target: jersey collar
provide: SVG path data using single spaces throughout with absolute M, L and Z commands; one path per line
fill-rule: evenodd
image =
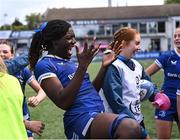
M 55 55 L 48 54 L 44 56 L 40 59 L 43 59 L 45 57 L 55 58 L 63 61 L 70 61 L 68 59 L 64 59 L 60 57 Z
M 180 53 L 177 52 L 176 47 L 174 50 L 176 54 L 180 57 Z
M 119 56 L 117 58 L 122 61 L 133 71 L 135 70 L 135 66 L 134 62 L 130 59 L 128 59 L 125 57 L 121 55 L 117 55 Z

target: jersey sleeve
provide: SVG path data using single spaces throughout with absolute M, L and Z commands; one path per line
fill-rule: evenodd
M 155 60 L 155 62 L 160 68 L 164 68 L 166 65 L 169 57 L 169 53 L 167 52 L 163 53 Z
M 154 94 L 153 94 L 149 97 L 149 101 L 153 102 L 154 100 L 155 95 L 159 92 L 159 90 L 155 84 L 153 82 L 154 88 Z M 142 73 L 142 78 L 140 79 L 144 79 L 149 81 L 152 82 L 152 81 L 149 75 L 145 72 L 144 67 Z
M 57 77 L 56 74 L 54 66 L 49 63 L 46 63 L 46 61 L 41 61 L 36 65 L 35 69 L 34 74 L 38 82 L 41 84 L 41 82 L 45 79 L 52 77 Z
M 34 77 L 31 71 L 26 67 L 23 71 L 24 76 L 25 80 L 27 83 L 27 84 L 31 82 L 34 78 Z
M 152 81 L 149 75 L 145 72 L 144 68 L 142 68 L 142 75 L 141 79 L 145 79 L 151 82 L 152 82 Z

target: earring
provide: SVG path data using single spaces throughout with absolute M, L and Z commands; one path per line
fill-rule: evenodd
M 42 50 L 46 50 L 46 47 L 43 45 L 41 45 Z

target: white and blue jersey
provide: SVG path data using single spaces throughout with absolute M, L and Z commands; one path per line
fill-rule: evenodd
M 26 99 L 25 92 L 26 82 L 27 84 L 30 83 L 34 78 L 34 77 L 29 69 L 27 67 L 25 68 L 21 71 L 20 72 L 15 74 L 14 76 L 19 80 L 24 96 L 23 107 L 23 116 L 25 120 L 30 120 L 30 115 L 27 102 Z M 32 132 L 28 130 L 27 131 L 28 137 L 32 137 Z
M 164 81 L 162 87 L 162 89 L 164 92 L 169 98 L 171 102 L 171 106 L 169 110 L 166 111 L 157 109 L 156 108 L 155 117 L 158 119 L 170 121 L 174 121 L 172 120 L 178 121 L 176 103 L 176 94 L 178 87 L 178 86 L 180 83 L 180 54 L 177 53 L 176 50 L 171 50 L 173 51 L 170 51 L 163 53 L 160 57 L 155 60 L 155 62 L 158 66 L 164 70 Z
M 104 109 L 101 98 L 100 97 L 90 81 L 88 73 L 86 73 L 84 77 L 84 79 L 78 93 L 77 94 L 71 107 L 65 112 L 64 117 L 64 121 L 65 133 L 68 139 L 74 138 L 73 139 L 81 138 L 85 138 L 86 134 L 87 131 L 94 117 L 99 113 L 103 112 L 105 110 Z M 57 57 L 58 56 L 47 55 L 42 58 L 36 65 L 34 73 L 40 84 L 42 80 L 52 77 L 57 77 L 61 82 L 64 88 L 67 86 L 73 77 L 77 69 L 77 65 L 74 62 Z
M 112 63 L 113 64 L 109 67 L 104 80 L 103 89 L 106 98 L 113 112 L 117 114 L 125 113 L 129 115 L 129 116 L 133 116 L 140 124 L 143 120 L 143 116 L 141 112 L 140 98 L 139 91 L 140 93 L 139 84 L 140 79 L 143 79 L 143 68 L 136 60 L 130 59 L 132 60 L 127 60 L 126 58 L 122 56 L 118 56 L 118 59 Z M 130 62 L 130 67 L 124 61 Z

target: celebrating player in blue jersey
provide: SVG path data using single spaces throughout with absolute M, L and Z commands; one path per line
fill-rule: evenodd
M 102 65 L 98 74 L 93 83 L 90 82 L 88 73 L 86 73 L 88 66 L 91 62 L 94 57 L 97 53 L 99 49 L 99 45 L 86 46 L 81 53 L 76 45 L 76 51 L 79 63 L 78 65 L 71 61 L 70 60 L 72 53 L 72 49 L 75 45 L 76 41 L 74 32 L 70 24 L 65 21 L 61 20 L 53 20 L 43 24 L 36 32 L 33 37 L 29 54 L 30 65 L 34 72 L 36 77 L 40 83 L 42 87 L 50 99 L 61 109 L 65 110 L 64 119 L 64 125 L 66 137 L 69 139 L 101 138 L 141 138 L 142 132 L 138 123 L 134 120 L 130 119 L 128 115 L 124 114 L 119 115 L 110 113 L 104 113 L 104 107 L 101 99 L 97 91 L 101 88 L 101 84 L 108 65 L 115 59 L 115 55 L 113 53 L 104 56 Z M 48 55 L 43 57 L 38 61 L 43 51 L 48 51 Z M 118 45 L 116 46 L 117 50 L 117 55 L 119 52 Z
M 157 137 L 160 139 L 170 139 L 172 129 L 173 121 L 176 121 L 179 128 L 180 128 L 180 126 L 177 111 L 176 93 L 179 83 L 180 85 L 180 28 L 177 28 L 174 34 L 174 46 L 175 44 L 174 50 L 163 53 L 158 59 L 156 59 L 154 63 L 146 69 L 146 72 L 151 76 L 162 68 L 164 71 L 164 82 L 162 86 L 162 89 L 166 95 L 170 98 L 171 103 L 171 107 L 169 110 L 163 111 L 165 110 L 156 109 L 155 114 L 156 121 Z

